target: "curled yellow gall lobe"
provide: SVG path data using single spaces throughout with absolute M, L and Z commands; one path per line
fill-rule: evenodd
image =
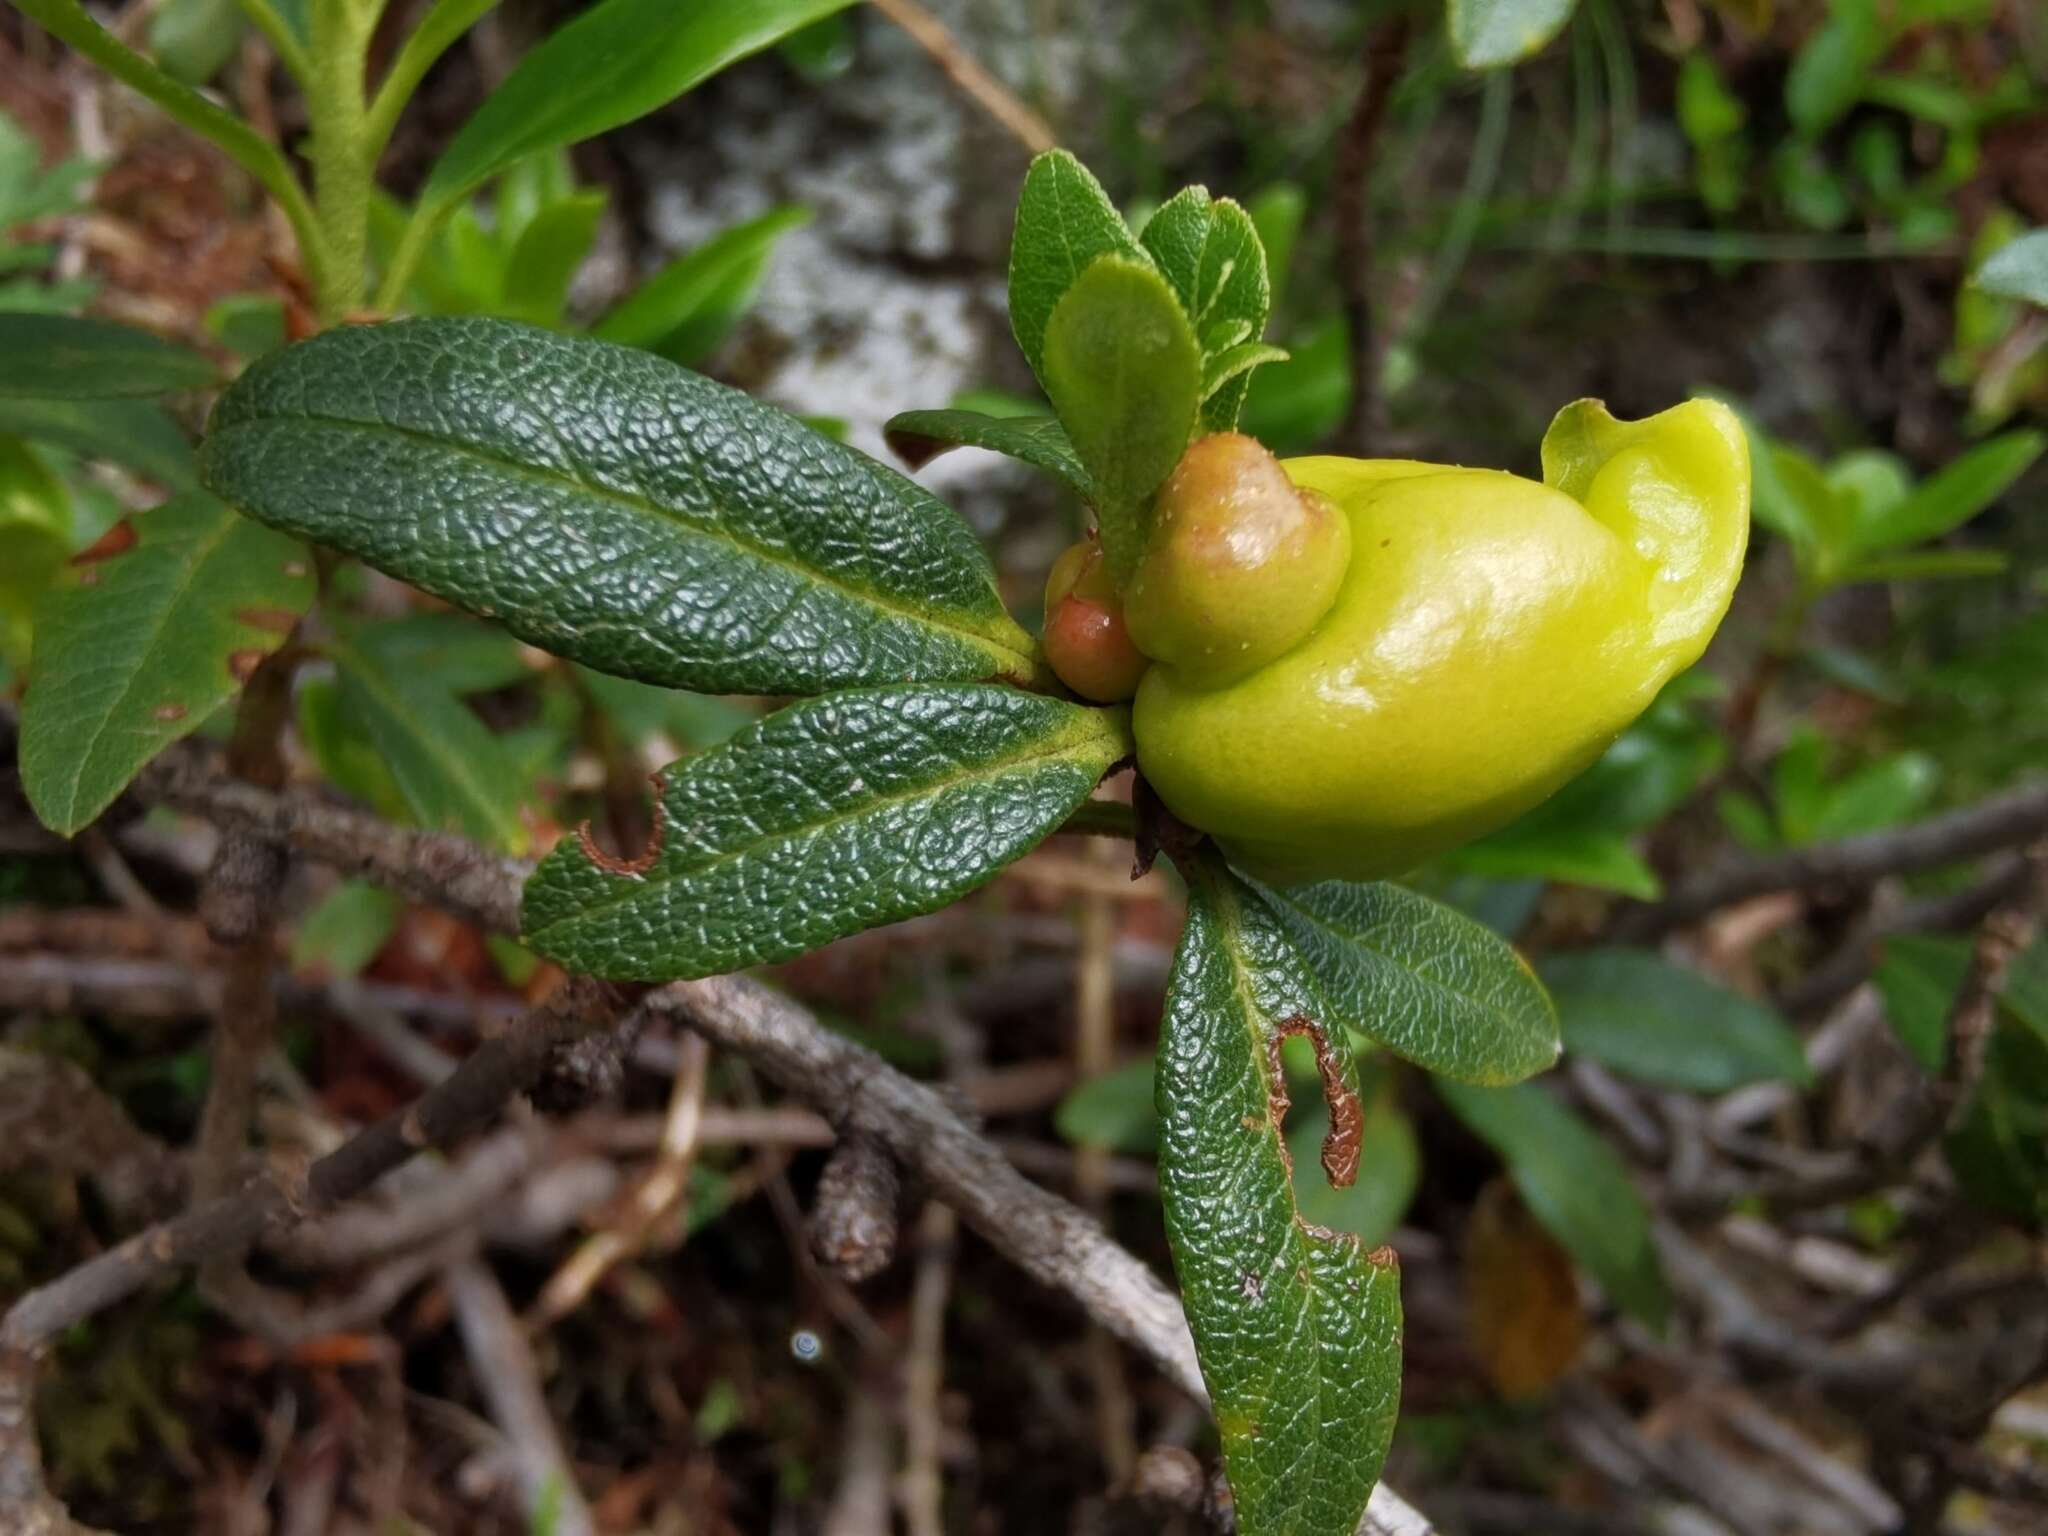
M 1165 804 L 1185 822 L 1213 834 L 1246 868 L 1271 880 L 1370 879 L 1397 873 L 1514 820 L 1588 765 L 1708 643 L 1726 609 L 1742 565 L 1748 530 L 1749 469 L 1745 437 L 1731 411 L 1702 399 L 1629 424 L 1588 400 L 1562 410 L 1543 441 L 1544 481 L 1407 461 L 1304 458 L 1284 464 L 1293 485 L 1329 498 L 1347 521 L 1351 556 L 1328 608 L 1269 663 L 1217 685 L 1183 665 L 1155 665 L 1145 673 L 1133 713 L 1140 767 Z

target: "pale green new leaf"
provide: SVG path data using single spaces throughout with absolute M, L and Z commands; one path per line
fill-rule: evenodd
M 1054 309 L 1083 271 L 1098 258 L 1111 252 L 1148 260 L 1099 183 L 1071 152 L 1055 149 L 1033 159 L 1020 194 L 1010 255 L 1008 282 L 1010 316 L 1014 335 L 1028 362 L 1043 380 L 1044 335 Z
M 808 207 L 785 206 L 724 230 L 665 266 L 596 323 L 591 333 L 599 339 L 647 349 L 686 365 L 695 365 L 712 352 L 755 299 L 772 250 L 785 234 L 810 220 Z
M 240 517 L 212 497 L 194 492 L 133 519 L 134 546 L 79 566 L 74 579 L 47 595 L 37 616 L 36 663 L 22 715 L 21 765 L 25 790 L 44 824 L 68 836 L 92 822 L 158 752 L 195 729 L 235 694 L 256 663 L 280 645 L 315 595 L 310 559 L 297 542 Z
M 1177 295 L 1203 351 L 1202 424 L 1210 432 L 1235 430 L 1252 371 L 1262 363 L 1285 360 L 1284 350 L 1261 346 L 1272 298 L 1264 248 L 1255 224 L 1241 206 L 1228 199 L 1211 201 L 1206 188 L 1192 185 L 1168 200 L 1145 225 L 1140 241 Z
M 703 976 L 792 957 L 835 938 L 937 909 L 973 891 L 1056 829 L 1130 747 L 1127 717 L 1005 687 L 966 685 L 855 690 L 793 705 L 665 771 L 659 782 L 657 829 L 651 849 L 623 860 L 607 856 L 584 838 L 566 839 L 532 876 L 524 895 L 521 936 L 532 948 L 578 972 L 624 981 Z

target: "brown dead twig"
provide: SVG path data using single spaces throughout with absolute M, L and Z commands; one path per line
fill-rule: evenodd
M 909 35 L 938 64 L 944 74 L 1034 156 L 1056 146 L 1058 140 L 1049 124 L 976 60 L 940 20 L 914 0 L 873 0 L 874 8 Z
M 864 1134 L 886 1146 L 974 1229 L 1033 1278 L 1076 1299 L 1095 1321 L 1151 1359 L 1168 1379 L 1198 1401 L 1206 1395 L 1179 1299 L 1144 1265 L 1077 1207 L 1023 1178 L 987 1138 L 967 1125 L 939 1092 L 898 1072 L 871 1051 L 827 1030 L 803 1007 L 751 978 L 729 976 L 671 984 L 647 995 L 642 1006 L 680 1022 L 830 1115 L 843 1131 Z M 556 1047 L 610 1025 L 623 1003 L 616 988 L 576 977 L 501 1036 L 483 1043 L 444 1083 L 300 1172 L 272 1170 L 230 1195 L 151 1228 L 19 1299 L 0 1321 L 0 1362 L 31 1363 L 60 1330 L 117 1302 L 167 1272 L 230 1253 L 348 1200 L 419 1151 L 448 1144 L 479 1129 L 538 1076 Z M 222 828 L 251 833 L 501 932 L 515 932 L 524 864 L 490 854 L 459 837 L 410 832 L 300 790 L 273 792 L 215 775 L 202 749 L 170 751 L 136 781 L 134 798 L 199 814 Z M 1428 1520 L 1382 1483 L 1360 1528 L 1366 1536 L 1430 1536 Z M 12 1437 L 0 1421 L 0 1479 L 36 1465 L 32 1415 Z

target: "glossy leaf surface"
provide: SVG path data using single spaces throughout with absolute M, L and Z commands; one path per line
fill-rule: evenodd
M 1158 1058 L 1161 1194 L 1179 1282 L 1220 1432 L 1239 1528 L 1247 1536 L 1350 1536 L 1360 1521 L 1389 1445 L 1398 1406 L 1401 1365 L 1399 1276 L 1391 1249 L 1368 1250 L 1356 1237 L 1310 1226 L 1298 1212 L 1285 1147 L 1276 1050 L 1283 1020 L 1315 1014 L 1318 1001 L 1283 932 L 1255 893 L 1221 868 L 1194 867 L 1187 923 L 1171 974 Z M 1357 1110 L 1348 1059 L 1332 1064 Z
M 838 937 L 937 909 L 978 887 L 1057 828 L 1130 746 L 1125 716 L 1000 687 L 970 686 L 854 690 L 791 706 L 661 775 L 655 842 L 629 861 L 603 855 L 585 838 L 568 839 L 544 862 L 526 887 L 522 921 L 525 942 L 571 969 L 606 978 L 652 980 L 708 975 L 794 956 Z
M 1393 883 L 1328 882 L 1304 887 L 1260 890 L 1326 1002 L 1332 1023 L 1358 1031 L 1428 1070 L 1476 1083 L 1509 1083 L 1548 1068 L 1558 1057 L 1558 1025 L 1555 1009 L 1524 961 L 1498 935 L 1451 908 Z
M 900 475 L 816 433 L 792 417 L 645 353 L 494 320 L 462 317 L 335 330 L 256 365 L 222 399 L 201 454 L 202 472 L 217 493 L 271 524 L 331 545 L 504 626 L 542 648 L 615 674 L 705 692 L 810 693 L 844 685 L 1032 676 L 1031 640 L 1003 611 L 983 549 L 953 512 Z

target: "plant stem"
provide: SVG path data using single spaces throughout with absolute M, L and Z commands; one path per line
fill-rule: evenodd
M 237 0 L 239 7 L 247 19 L 264 37 L 288 72 L 303 85 L 311 76 L 311 62 L 299 37 L 270 0 Z
M 371 100 L 366 127 L 367 142 L 373 160 L 388 142 L 398 119 L 422 79 L 439 57 L 495 6 L 500 0 L 437 0 L 401 48 Z
M 213 143 L 263 187 L 283 210 L 298 240 L 308 279 L 318 292 L 328 281 L 334 258 L 312 205 L 279 148 L 256 132 L 248 123 L 162 72 L 154 63 L 122 44 L 88 15 L 76 0 L 13 0 L 20 11 L 83 56 L 160 107 L 171 119 Z
M 369 214 L 377 152 L 369 136 L 364 92 L 368 50 L 382 0 L 316 0 L 311 11 L 313 75 L 305 82 L 317 213 L 332 259 L 326 281 L 314 287 L 321 319 L 331 325 L 362 305 L 367 280 Z

